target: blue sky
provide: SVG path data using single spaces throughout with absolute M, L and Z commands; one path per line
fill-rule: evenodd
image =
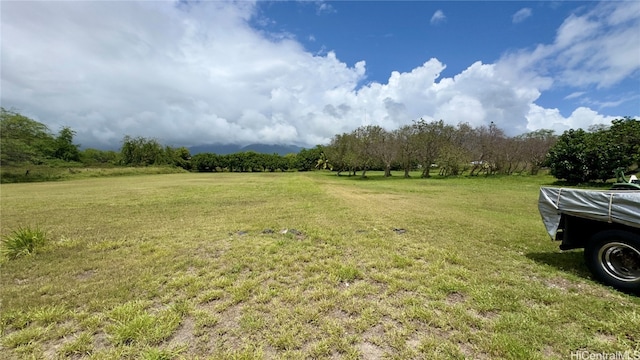
M 552 44 L 561 25 L 573 14 L 584 14 L 598 7 L 598 2 L 560 1 L 387 1 L 338 1 L 326 3 L 281 1 L 262 3 L 252 26 L 273 33 L 280 33 L 295 37 L 309 52 L 321 54 L 333 49 L 341 60 L 351 65 L 361 60 L 366 60 L 367 76 L 363 81 L 385 83 L 392 71 L 409 72 L 431 58 L 436 58 L 447 66 L 440 77 L 454 77 L 476 61 L 491 65 L 510 52 L 533 49 L 540 44 Z M 627 101 L 614 109 L 625 115 L 636 116 L 640 114 L 640 75 L 637 68 L 630 78 L 606 89 L 599 89 L 594 86 L 557 86 L 542 94 L 537 103 L 545 107 L 558 108 L 564 117 L 569 115 L 589 93 L 604 102 L 615 102 L 620 98 L 635 97 L 635 101 Z M 638 51 L 634 59 L 640 66 L 640 28 L 634 38 Z M 585 95 L 567 99 L 569 95 L 584 91 Z
M 124 135 L 152 137 L 170 145 L 185 146 L 212 143 L 260 143 L 311 146 L 328 142 L 333 135 L 352 130 L 361 125 L 376 124 L 392 130 L 420 118 L 481 126 L 494 122 L 512 136 L 546 127 L 559 133 L 570 128 L 586 128 L 625 116 L 640 117 L 640 1 L 577 2 L 467 1 L 275 1 L 112 1 L 3 1 L 0 10 L 2 33 L 2 107 L 14 109 L 48 125 L 54 132 L 67 125 L 77 131 L 77 139 L 84 147 L 117 147 Z
M 259 6 L 259 16 L 251 23 L 254 27 L 275 33 L 290 33 L 312 53 L 322 53 L 333 49 L 340 59 L 349 64 L 362 60 L 367 60 L 368 80 L 384 83 L 392 71 L 408 72 L 434 56 L 449 67 L 442 76 L 454 76 L 476 61 L 487 63 L 495 62 L 505 50 L 531 47 L 538 43 L 551 43 L 557 29 L 567 15 L 566 3 L 555 5 L 543 2 L 498 2 L 370 1 L 342 1 L 328 3 L 327 8 L 321 11 L 315 2 L 274 2 L 264 3 Z M 512 16 L 522 9 L 529 9 L 531 15 L 517 23 L 513 23 Z M 533 8 L 540 12 L 534 20 Z

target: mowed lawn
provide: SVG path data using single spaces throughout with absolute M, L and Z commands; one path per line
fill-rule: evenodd
M 42 358 L 109 359 L 566 359 L 577 353 L 581 355 L 640 351 L 640 299 L 593 282 L 582 260 L 582 251 L 560 252 L 546 233 L 537 210 L 538 187 L 553 182 L 551 176 L 432 179 L 384 179 L 374 172 L 367 180 L 321 172 L 304 173 L 180 174 L 100 178 L 43 183 L 1 185 L 1 235 L 20 227 L 39 227 L 48 233 L 49 243 L 36 255 L 0 262 L 0 356 L 4 359 Z

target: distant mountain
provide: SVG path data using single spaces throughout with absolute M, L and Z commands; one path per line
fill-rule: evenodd
M 194 155 L 200 153 L 213 153 L 222 155 L 227 154 L 235 153 L 241 151 L 242 146 L 234 144 L 208 144 L 204 145 L 200 145 L 189 147 L 188 148 L 191 154 Z
M 241 151 L 253 151 L 259 153 L 272 154 L 276 153 L 280 155 L 285 155 L 291 153 L 297 153 L 304 148 L 298 146 L 292 145 L 278 145 L 256 144 L 252 144 L 242 147 Z
M 244 146 L 233 144 L 207 144 L 205 145 L 201 145 L 193 146 L 188 148 L 191 154 L 194 155 L 200 153 L 213 153 L 222 155 L 247 151 L 253 151 L 259 153 L 271 154 L 276 153 L 280 155 L 285 155 L 291 153 L 297 153 L 304 148 L 293 145 L 279 145 L 257 144 L 252 144 Z

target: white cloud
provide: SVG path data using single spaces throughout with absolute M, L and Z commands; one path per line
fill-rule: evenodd
M 640 94 L 631 94 L 624 96 L 619 96 L 614 99 L 616 100 L 610 100 L 594 99 L 587 97 L 581 100 L 583 104 L 600 109 L 612 107 L 616 107 L 627 102 L 633 102 L 637 103 L 640 99 Z
M 529 17 L 532 16 L 533 13 L 531 8 L 523 8 L 518 11 L 512 16 L 512 22 L 514 23 L 518 23 L 522 22 Z
M 318 1 L 316 4 L 317 8 L 316 7 L 316 12 L 319 16 L 321 14 L 334 13 L 336 12 L 335 8 L 330 4 L 326 2 L 322 1 Z
M 566 98 L 563 99 L 567 100 L 571 99 L 578 98 L 584 95 L 586 93 L 583 91 L 577 91 L 579 92 L 574 92 L 564 97 Z
M 640 53 L 640 43 L 637 38 L 640 33 L 640 2 L 605 2 L 584 13 L 575 13 L 569 16 L 557 30 L 555 41 L 551 44 L 540 44 L 532 50 L 519 51 L 506 54 L 497 62 L 497 66 L 504 71 L 512 74 L 514 79 L 519 78 L 539 89 L 544 90 L 556 85 L 571 88 L 578 89 L 564 99 L 571 99 L 588 94 L 583 89 L 594 86 L 599 89 L 608 88 L 640 72 L 640 63 L 637 58 Z M 602 116 L 587 108 L 578 108 L 567 118 L 560 121 L 549 121 L 554 124 L 570 125 L 587 128 L 595 121 L 609 122 L 609 117 Z M 561 116 L 558 110 L 552 109 L 536 109 L 529 118 L 529 129 L 543 124 L 535 114 L 545 113 L 551 119 Z M 621 104 L 615 101 L 604 104 L 591 103 L 602 108 Z M 553 79 L 545 74 L 554 73 Z
M 561 115 L 558 109 L 545 109 L 535 104 L 531 104 L 530 109 L 527 115 L 528 125 L 528 130 L 535 130 L 543 128 L 555 130 L 557 134 L 567 130 L 580 128 L 585 129 L 598 124 L 607 124 L 619 117 L 604 116 L 588 108 L 580 107 L 574 110 L 569 117 L 566 118 Z
M 117 145 L 124 135 L 154 137 L 166 144 L 186 146 L 207 143 L 292 143 L 310 146 L 326 142 L 335 134 L 350 131 L 363 124 L 376 124 L 393 129 L 419 118 L 484 125 L 492 121 L 512 135 L 542 127 L 560 130 L 570 127 L 583 127 L 611 120 L 588 108 L 578 108 L 566 119 L 555 109 L 545 109 L 535 104 L 542 92 L 558 82 L 565 84 L 582 83 L 574 79 L 587 79 L 585 83 L 606 86 L 640 66 L 631 54 L 638 43 L 624 43 L 637 27 L 637 19 L 626 16 L 628 12 L 604 5 L 597 14 L 572 15 L 560 29 L 555 42 L 506 55 L 495 64 L 474 63 L 454 77 L 440 78 L 446 66 L 434 57 L 409 72 L 393 72 L 385 84 L 373 83 L 358 87 L 366 78 L 366 62 L 347 65 L 332 51 L 316 55 L 309 53 L 291 36 L 274 36 L 254 30 L 247 23 L 255 14 L 254 2 L 202 2 L 178 6 L 168 2 L 7 2 L 2 4 L 2 104 L 19 110 L 57 131 L 62 126 L 70 126 L 77 131 L 77 141 L 84 145 Z M 541 69 L 560 68 L 561 78 L 554 79 Z M 439 10 L 432 18 L 440 21 L 447 18 Z M 635 3 L 615 3 L 620 7 L 636 8 Z
M 433 25 L 441 23 L 446 21 L 446 17 L 443 11 L 441 10 L 437 10 L 432 16 L 430 20 L 430 23 Z
M 254 10 L 244 3 L 204 2 L 186 10 L 176 8 L 169 2 L 67 3 L 14 3 L 3 6 L 2 78 L 3 101 L 34 114 L 35 119 L 48 123 L 54 131 L 66 124 L 77 130 L 80 143 L 117 143 L 125 134 L 155 137 L 166 142 L 192 144 L 211 142 L 295 142 L 311 144 L 319 135 L 306 130 L 323 118 L 307 116 L 318 106 L 313 102 L 324 97 L 329 89 L 353 90 L 365 73 L 364 61 L 351 68 L 337 59 L 333 52 L 320 57 L 306 53 L 300 44 L 292 40 L 266 38 L 249 27 L 246 21 Z M 326 138 L 333 129 L 325 129 L 321 135 Z
M 640 2 L 606 2 L 600 4 L 587 13 L 570 15 L 557 30 L 555 41 L 551 44 L 540 44 L 533 50 L 518 51 L 505 54 L 499 62 L 515 74 L 536 72 L 535 78 L 547 73 L 556 73 L 554 82 L 562 86 L 581 87 L 595 85 L 601 88 L 609 87 L 640 71 L 638 56 L 640 52 L 640 43 L 637 38 L 640 33 Z M 637 14 L 634 16 L 624 16 L 620 14 Z

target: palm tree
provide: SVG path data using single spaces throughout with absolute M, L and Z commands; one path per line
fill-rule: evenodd
M 320 155 L 320 157 L 317 161 L 315 168 L 317 169 L 324 170 L 333 170 L 333 166 L 329 163 L 329 161 L 323 151 Z

